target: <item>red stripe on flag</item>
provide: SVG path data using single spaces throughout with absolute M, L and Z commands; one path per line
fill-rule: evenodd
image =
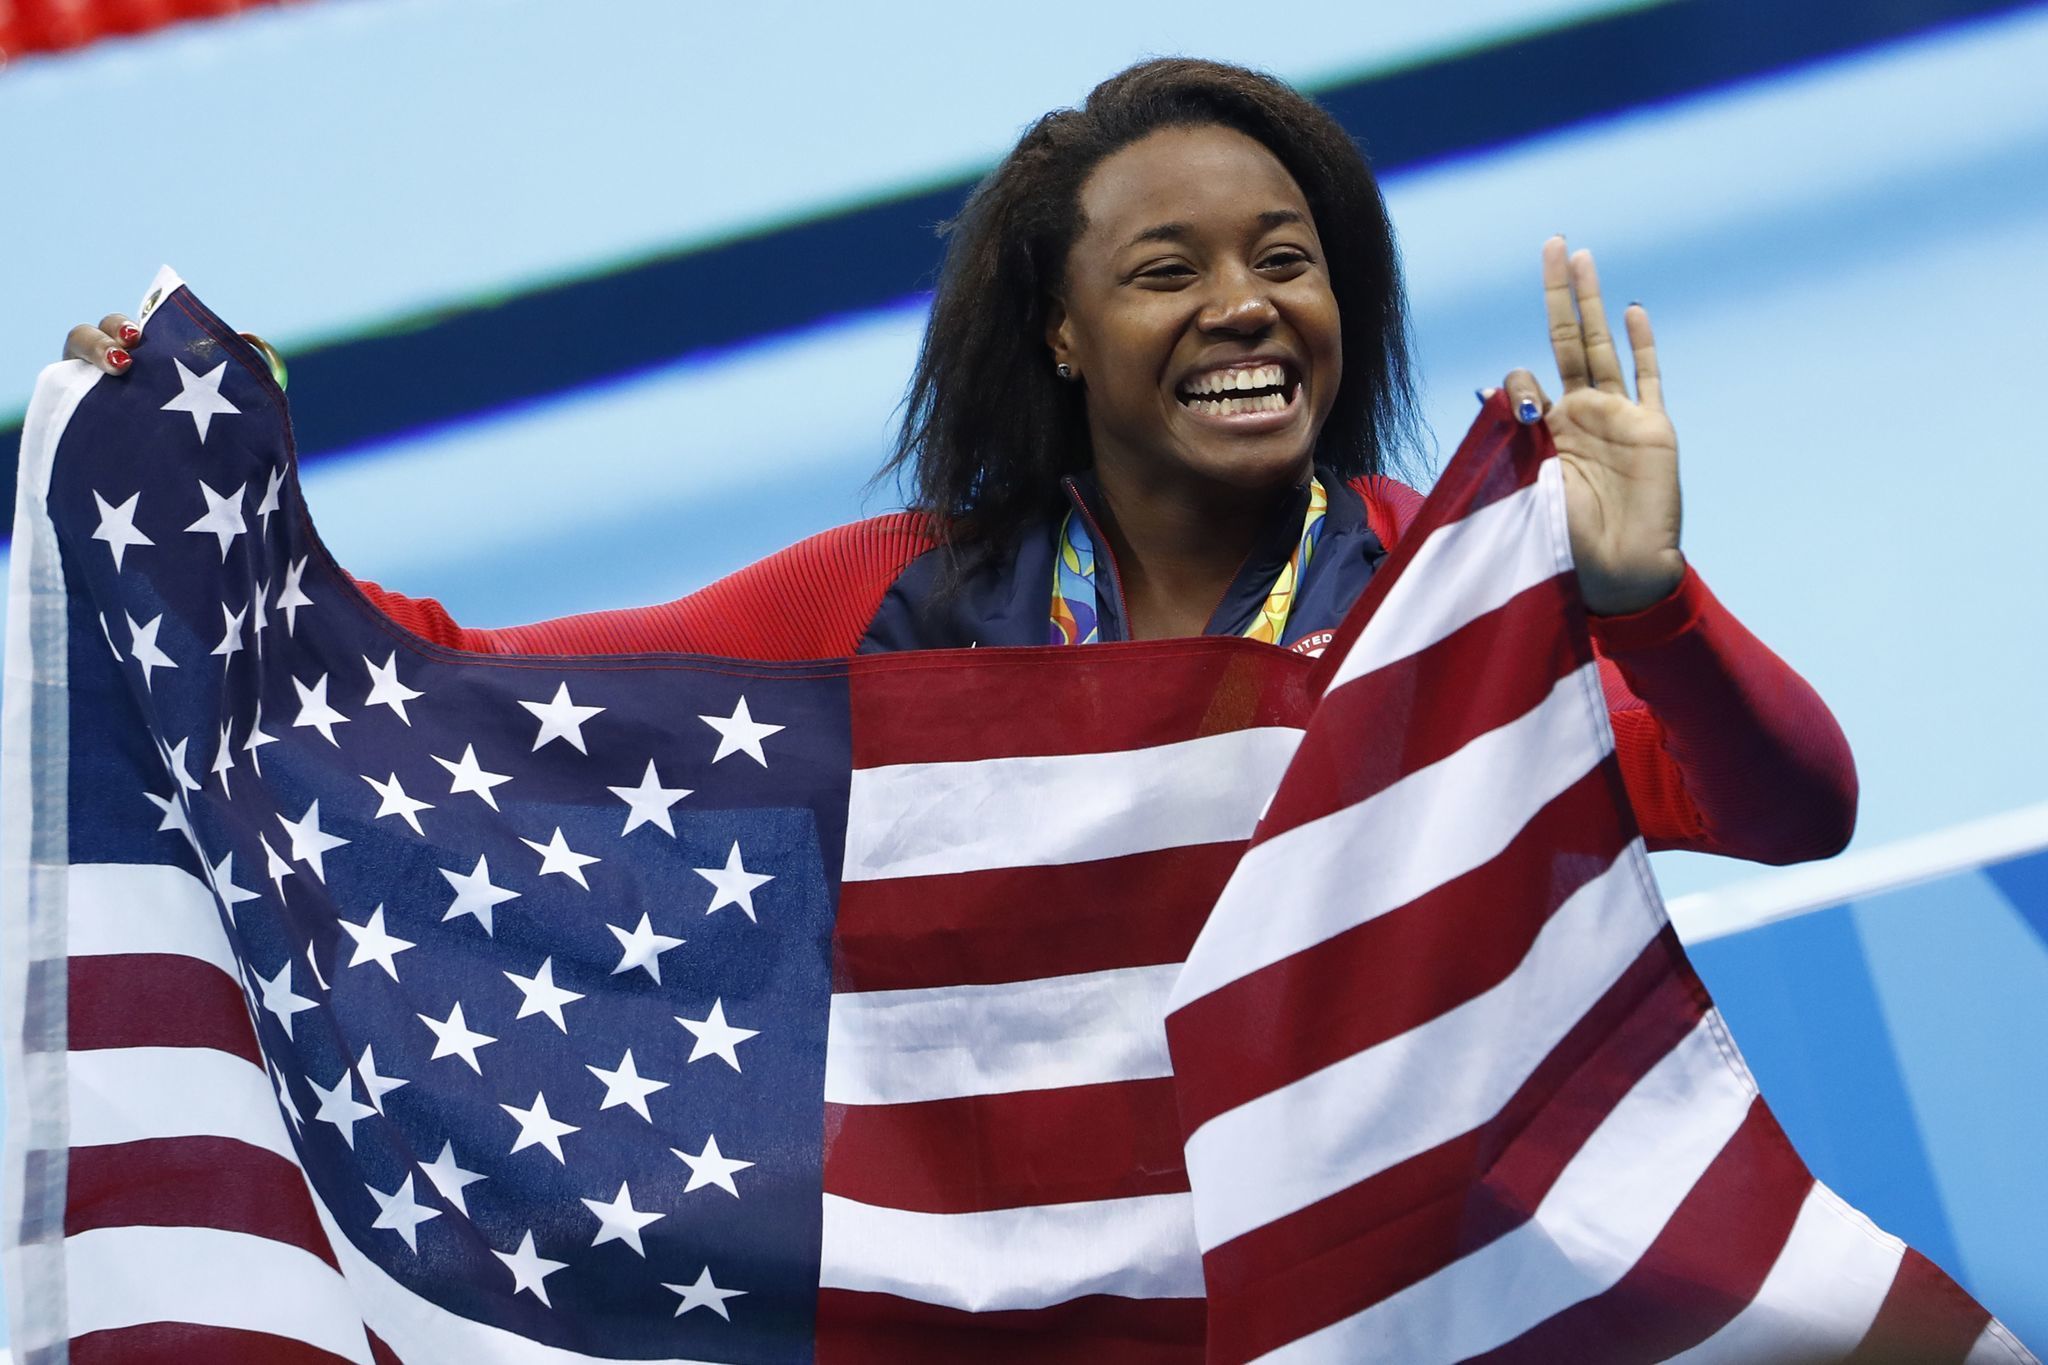
M 1612 788 L 1603 763 L 1545 805 L 1498 856 L 1409 903 L 1197 999 L 1167 1018 L 1170 1048 L 1175 1058 L 1203 1058 L 1200 1068 L 1181 1066 L 1180 1114 L 1189 1133 L 1212 1118 L 1429 1021 L 1494 987 L 1514 971 L 1551 915 L 1577 890 L 1609 868 L 1629 837 L 1613 804 Z M 1290 1027 L 1277 1017 L 1284 1002 L 1315 1001 L 1314 1027 Z M 1418 963 L 1414 971 L 1385 971 L 1386 963 Z M 1248 1020 L 1273 1020 L 1273 1027 L 1247 1026 Z M 1356 986 L 1369 978 L 1379 984 L 1370 991 Z
M 74 1050 L 143 1047 L 209 1048 L 233 1054 L 258 1066 L 262 1064 L 240 985 L 216 966 L 191 957 L 167 954 L 121 954 L 71 958 L 68 970 L 69 1045 Z
M 972 1312 L 920 1303 L 890 1295 L 826 1289 L 819 1294 L 815 1361 L 820 1365 L 898 1365 L 918 1361 L 972 1361 L 979 1365 L 1037 1365 L 1048 1360 L 1073 1365 L 1201 1365 L 1206 1309 L 1201 1299 L 1133 1299 L 1095 1294 L 1043 1309 Z
M 1181 1192 L 1188 1190 L 1172 1078 L 1164 1078 L 893 1105 L 825 1107 L 824 1191 L 868 1204 L 931 1213 L 959 1213 Z
M 970 761 L 1019 756 L 1122 752 L 1257 726 L 1300 726 L 1310 703 L 1309 660 L 1258 642 L 1208 638 L 1191 641 L 1159 641 L 1091 647 L 1081 659 L 1069 651 L 1001 650 L 863 656 L 850 681 L 853 763 L 856 769 L 895 764 Z
M 1724 1326 L 1751 1301 L 1783 1249 L 1814 1182 L 1763 1103 L 1756 1100 L 1741 1125 L 1681 1203 L 1642 1257 L 1608 1290 L 1568 1308 L 1496 1350 L 1475 1358 L 1499 1365 L 1542 1365 L 1559 1360 L 1659 1361 L 1699 1344 Z
M 374 1365 L 405 1365 L 392 1348 L 374 1333 L 366 1330 L 369 1345 Z
M 835 991 L 847 992 L 1013 982 L 1183 961 L 1245 846 L 1240 842 L 1174 848 L 1095 861 L 844 883 L 835 928 Z
M 350 1365 L 346 1358 L 293 1339 L 266 1333 L 188 1323 L 160 1322 L 89 1333 L 69 1341 L 70 1365 L 207 1365 Z
M 1557 682 L 1592 659 L 1586 633 L 1561 631 L 1559 621 L 1578 593 L 1571 575 L 1560 575 L 1531 587 L 1420 652 L 1346 683 L 1326 696 L 1254 839 L 1260 842 L 1371 797 L 1418 770 L 1445 759 L 1475 739 L 1526 714 L 1551 694 Z M 1342 743 L 1318 743 L 1320 736 L 1343 736 Z
M 67 1235 L 94 1229 L 126 1226 L 205 1227 L 250 1234 L 300 1247 L 339 1269 L 296 1164 L 279 1155 L 226 1137 L 189 1136 L 72 1149 L 69 1157 L 65 1226 Z
M 1908 1247 L 1895 1278 L 1867 1334 L 1845 1365 L 1938 1365 L 1948 1362 L 1964 1362 L 1991 1319 L 1990 1314 L 1927 1257 Z
M 1540 426 L 1523 426 L 1515 421 L 1503 391 L 1488 401 L 1393 554 L 1375 572 L 1360 600 L 1348 614 L 1318 661 L 1310 683 L 1313 692 L 1321 693 L 1373 613 L 1412 564 L 1415 550 L 1435 531 L 1536 482 L 1550 445 L 1548 431 Z
M 1699 1020 L 1703 1003 L 1696 981 L 1675 967 L 1676 940 L 1667 929 L 1580 1020 L 1493 1119 L 1479 1127 L 1291 1215 L 1232 1240 L 1204 1255 L 1204 1266 L 1212 1307 L 1211 1361 L 1248 1360 L 1367 1308 L 1526 1221 L 1570 1158 L 1607 1113 Z

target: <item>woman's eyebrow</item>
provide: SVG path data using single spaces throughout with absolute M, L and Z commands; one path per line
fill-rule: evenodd
M 1132 236 L 1121 249 L 1147 242 L 1174 242 L 1188 240 L 1195 230 L 1188 222 L 1174 221 L 1150 226 Z M 1308 224 L 1308 217 L 1297 209 L 1279 208 L 1261 212 L 1256 220 L 1262 231 L 1290 224 Z

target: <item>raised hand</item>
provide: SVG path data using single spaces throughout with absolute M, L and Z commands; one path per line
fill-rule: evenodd
M 1584 250 L 1569 254 L 1562 235 L 1543 244 L 1542 277 L 1551 342 L 1564 392 L 1553 404 L 1529 370 L 1509 373 L 1504 384 L 1523 421 L 1545 420 L 1559 452 L 1566 490 L 1568 523 L 1580 587 L 1589 610 L 1614 616 L 1642 610 L 1669 594 L 1682 579 L 1686 565 L 1680 550 L 1681 504 L 1675 431 L 1664 411 L 1654 340 L 1647 312 L 1637 303 L 1625 309 L 1624 320 L 1635 372 L 1636 396 L 1631 399 L 1602 301 L 1592 253 Z

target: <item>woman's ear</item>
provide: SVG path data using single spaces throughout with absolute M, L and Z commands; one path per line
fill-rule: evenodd
M 1067 312 L 1062 301 L 1055 298 L 1048 304 L 1044 335 L 1054 366 L 1068 366 L 1071 372 L 1078 374 L 1079 367 L 1075 359 Z

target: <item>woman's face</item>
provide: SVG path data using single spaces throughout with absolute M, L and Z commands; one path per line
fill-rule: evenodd
M 1248 135 L 1217 126 L 1160 129 L 1101 162 L 1084 184 L 1079 198 L 1086 226 L 1069 253 L 1064 296 L 1052 308 L 1046 335 L 1056 361 L 1072 365 L 1086 387 L 1087 412 L 1097 469 L 1149 479 L 1192 479 L 1199 484 L 1250 490 L 1298 481 L 1309 469 L 1317 435 L 1334 401 L 1342 370 L 1339 316 L 1315 225 L 1300 187 L 1272 153 Z

